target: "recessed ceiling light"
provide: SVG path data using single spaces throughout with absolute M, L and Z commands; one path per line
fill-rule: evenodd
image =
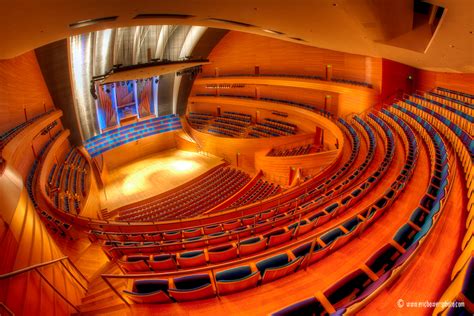
M 255 27 L 255 25 L 250 24 L 242 22 L 230 20 L 215 18 L 209 18 L 205 20 L 207 20 L 213 22 L 217 22 L 229 24 L 244 27 Z
M 289 38 L 297 41 L 301 41 L 305 42 L 305 40 L 301 38 L 295 37 L 291 37 Z
M 262 29 L 264 32 L 277 35 L 282 35 L 284 34 L 283 32 L 267 29 Z
M 84 27 L 97 24 L 99 23 L 110 22 L 114 21 L 119 17 L 117 16 L 112 16 L 108 17 L 105 17 L 93 19 L 90 19 L 84 20 L 69 24 L 69 27 L 72 28 L 77 28 Z

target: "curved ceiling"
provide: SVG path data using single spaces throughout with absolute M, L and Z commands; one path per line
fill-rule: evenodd
M 413 0 L 320 0 L 316 1 L 300 0 L 289 1 L 273 0 L 241 0 L 237 1 L 191 0 L 158 1 L 148 0 L 121 1 L 111 0 L 78 0 L 72 1 L 50 0 L 17 0 L 8 2 L 0 0 L 2 9 L 0 13 L 0 59 L 10 58 L 48 43 L 73 35 L 97 30 L 122 26 L 157 24 L 181 24 L 198 25 L 235 30 L 268 36 L 312 46 L 363 55 L 387 58 L 422 69 L 452 72 L 474 72 L 474 0 L 436 0 L 428 1 L 445 8 L 445 13 L 436 32 L 427 45 L 415 50 L 400 47 L 418 45 L 419 39 L 407 30 L 413 29 Z M 82 27 L 70 27 L 80 21 L 117 16 L 117 19 Z M 134 18 L 141 13 L 143 18 Z

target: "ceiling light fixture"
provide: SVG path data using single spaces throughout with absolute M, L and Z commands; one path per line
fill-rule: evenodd
M 269 29 L 262 29 L 264 32 L 277 35 L 284 35 L 284 33 L 282 32 Z

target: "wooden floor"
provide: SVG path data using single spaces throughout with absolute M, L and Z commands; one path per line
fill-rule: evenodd
M 107 183 L 101 194 L 101 207 L 110 210 L 151 197 L 172 189 L 189 181 L 221 163 L 222 159 L 218 157 L 210 155 L 204 155 L 196 153 L 174 149 L 170 149 L 156 154 L 145 157 L 128 164 L 109 171 L 109 175 Z

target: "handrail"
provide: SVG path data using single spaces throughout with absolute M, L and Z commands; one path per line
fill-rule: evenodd
M 4 274 L 0 275 L 0 280 L 10 278 L 28 271 L 46 266 L 64 260 L 68 258 L 69 257 L 65 256 L 60 258 L 55 259 L 45 262 L 33 265 Z
M 86 282 L 87 285 L 89 282 L 88 280 L 78 268 L 77 268 L 67 255 L 59 258 L 33 265 L 23 268 L 4 274 L 0 275 L 0 280 L 11 278 L 26 272 L 34 271 L 38 273 L 41 279 L 45 281 L 53 290 L 57 294 L 69 305 L 73 308 L 78 312 L 80 312 L 77 306 L 70 301 L 60 292 L 56 288 L 46 277 L 39 269 L 40 268 L 54 264 L 59 262 L 66 270 L 71 277 L 87 292 L 87 286 L 81 283 L 71 271 L 66 266 L 63 261 L 67 260 L 78 273 Z
M 80 282 L 78 281 L 76 277 L 73 276 L 71 271 L 64 265 L 63 261 L 66 260 L 69 262 L 76 272 L 80 275 L 82 279 L 86 281 L 86 285 L 87 283 L 88 285 L 89 281 L 84 275 L 74 264 L 68 256 L 63 256 L 65 257 L 62 257 L 45 262 L 40 263 L 23 268 L 4 274 L 0 275 L 0 280 L 11 278 L 17 275 L 46 266 L 59 262 L 63 265 L 63 266 L 74 279 L 79 284 L 86 290 L 87 290 L 86 286 L 85 286 Z

